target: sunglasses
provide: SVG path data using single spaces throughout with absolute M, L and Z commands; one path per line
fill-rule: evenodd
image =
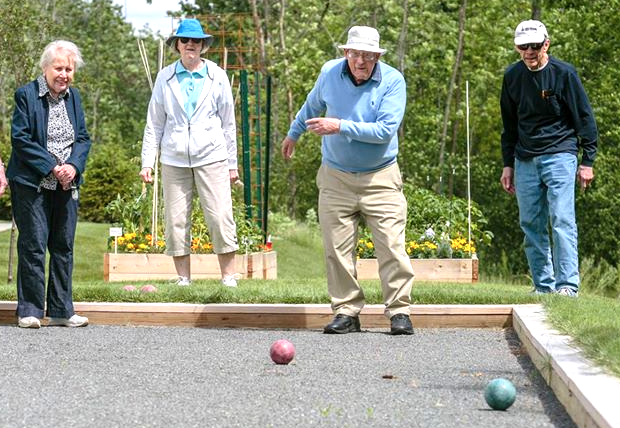
M 191 40 L 193 43 L 197 44 L 201 44 L 203 40 L 204 39 L 198 38 L 192 38 L 184 37 L 180 37 L 179 39 L 181 43 L 186 44 Z
M 517 45 L 517 48 L 522 51 L 526 51 L 529 48 L 536 51 L 540 50 L 544 45 L 545 42 L 544 41 L 540 43 L 531 43 L 527 44 Z

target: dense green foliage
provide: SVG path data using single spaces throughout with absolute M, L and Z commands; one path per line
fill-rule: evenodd
M 490 231 L 494 236 L 490 246 L 478 245 L 482 269 L 493 274 L 520 275 L 527 273 L 515 199 L 502 191 L 498 182 L 501 173 L 499 95 L 503 69 L 518 58 L 511 44 L 516 23 L 534 16 L 546 22 L 551 38 L 551 54 L 576 65 L 594 108 L 600 132 L 599 156 L 595 164 L 596 179 L 591 190 L 578 194 L 577 204 L 581 259 L 603 260 L 615 267 L 620 259 L 620 222 L 618 216 L 620 177 L 614 169 L 620 159 L 620 123 L 615 119 L 620 107 L 620 92 L 617 88 L 620 72 L 612 59 L 618 57 L 620 14 L 620 1 L 553 0 L 476 2 L 435 0 L 362 0 L 353 2 L 237 0 L 232 2 L 199 0 L 190 5 L 180 0 L 178 9 L 192 14 L 249 12 L 242 31 L 250 49 L 245 62 L 273 77 L 271 180 L 270 193 L 271 210 L 282 210 L 300 220 L 317 202 L 315 176 L 320 160 L 320 140 L 315 136 L 303 135 L 292 162 L 284 163 L 277 150 L 290 122 L 314 83 L 322 63 L 341 54 L 336 46 L 345 41 L 347 29 L 354 24 L 377 26 L 387 50 L 384 61 L 400 69 L 407 80 L 409 101 L 401 132 L 399 161 L 406 183 L 434 204 L 428 192 L 467 198 L 466 82 L 469 90 L 471 188 L 474 210 L 486 219 L 479 232 Z M 86 66 L 77 73 L 75 85 L 81 90 L 94 145 L 82 198 L 82 218 L 98 221 L 110 221 L 102 208 L 118 197 L 134 194 L 138 178 L 140 142 L 150 92 L 137 49 L 137 38 L 110 0 L 25 0 L 18 2 L 0 0 L 0 152 L 5 160 L 10 149 L 10 122 L 13 89 L 36 76 L 38 57 L 45 43 L 59 37 L 73 39 L 83 50 Z M 158 44 L 155 36 L 142 31 L 154 74 Z M 0 214 L 8 219 L 9 198 L 0 200 Z M 434 208 L 422 206 L 422 213 L 409 211 L 412 217 L 427 216 Z M 175 57 L 167 50 L 165 63 Z M 238 72 L 229 72 L 238 83 Z

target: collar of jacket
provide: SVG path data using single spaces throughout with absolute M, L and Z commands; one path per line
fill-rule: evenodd
M 183 97 L 181 93 L 180 86 L 177 78 L 176 80 L 176 73 L 177 65 L 180 60 L 167 67 L 167 71 L 171 74 L 166 80 L 166 83 L 170 88 L 177 102 L 184 112 L 184 106 Z M 206 73 L 204 86 L 196 105 L 195 111 L 197 111 L 210 93 L 212 92 L 215 79 L 213 68 L 207 61 L 206 65 L 207 73 Z

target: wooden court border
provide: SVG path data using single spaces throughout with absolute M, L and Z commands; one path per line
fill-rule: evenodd
M 194 304 L 172 303 L 99 303 L 77 302 L 73 304 L 77 313 L 88 318 L 92 324 L 111 325 L 169 326 L 215 328 L 265 328 L 288 329 L 322 329 L 324 325 L 330 321 L 333 315 L 330 304 L 303 304 L 299 305 L 279 304 Z M 416 328 L 504 328 L 512 326 L 512 305 L 411 305 L 411 317 Z M 390 323 L 384 314 L 384 305 L 367 305 L 360 314 L 360 321 L 363 328 L 389 328 Z M 0 324 L 9 324 L 16 323 L 15 310 L 16 302 L 0 301 Z

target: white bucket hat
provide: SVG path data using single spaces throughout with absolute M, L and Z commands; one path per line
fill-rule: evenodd
M 342 49 L 352 49 L 362 51 L 378 53 L 383 54 L 386 50 L 379 47 L 380 36 L 378 32 L 375 28 L 363 26 L 353 26 L 348 33 L 347 44 L 337 46 Z
M 514 41 L 515 45 L 521 45 L 531 43 L 541 43 L 549 37 L 545 26 L 542 22 L 535 20 L 527 20 L 520 23 L 516 28 Z

